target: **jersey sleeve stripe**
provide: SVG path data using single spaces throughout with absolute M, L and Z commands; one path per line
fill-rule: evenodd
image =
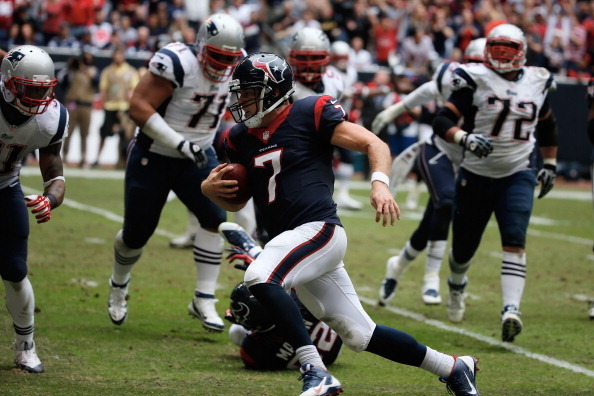
M 324 95 L 326 96 L 322 96 L 316 101 L 314 111 L 315 128 L 317 132 L 321 121 L 321 117 L 323 109 L 326 104 L 331 97 Z
M 545 85 L 545 88 L 543 92 L 547 91 L 548 90 L 553 86 L 554 82 L 554 77 L 552 73 L 551 73 Z
M 54 135 L 49 144 L 50 145 L 55 143 L 59 141 L 63 138 L 65 130 L 66 130 L 68 117 L 68 113 L 65 107 L 60 103 L 60 113 L 58 126 L 56 134 Z
M 442 93 L 442 80 L 445 73 L 449 67 L 449 66 L 451 63 L 452 62 L 447 62 L 443 64 L 439 72 L 436 80 L 438 89 L 439 92 Z
M 178 55 L 174 52 L 168 49 L 163 48 L 159 50 L 159 53 L 163 53 L 171 58 L 173 64 L 174 74 L 176 81 L 179 87 L 183 87 L 184 81 L 184 71 L 180 60 Z
M 464 70 L 460 68 L 457 68 L 454 72 L 459 76 L 465 80 L 469 86 L 469 87 L 473 89 L 473 91 L 476 91 L 477 87 L 476 83 L 468 73 Z

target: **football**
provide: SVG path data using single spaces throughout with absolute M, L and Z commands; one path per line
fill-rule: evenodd
M 232 198 L 224 198 L 224 200 L 234 204 L 242 204 L 248 201 L 252 196 L 251 190 L 248 177 L 248 172 L 246 167 L 240 164 L 236 163 L 232 163 L 234 169 L 225 173 L 222 178 L 225 180 L 236 180 L 238 183 L 237 187 L 240 188 L 236 192 L 236 197 Z

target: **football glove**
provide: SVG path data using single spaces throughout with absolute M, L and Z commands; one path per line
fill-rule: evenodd
M 476 155 L 476 156 L 480 158 L 488 156 L 492 152 L 493 148 L 491 143 L 489 139 L 481 135 L 475 134 L 470 134 L 466 133 L 460 140 L 459 144 Z
M 247 251 L 237 246 L 232 246 L 226 250 L 231 252 L 226 258 L 231 264 L 235 261 L 240 261 L 240 263 L 236 263 L 233 267 L 241 270 L 246 271 L 248 267 L 255 259 L 254 257 L 250 255 Z
M 537 180 L 541 185 L 540 194 L 539 192 L 538 199 L 542 198 L 553 188 L 556 175 L 556 165 L 550 164 L 544 164 L 543 168 L 539 172 L 537 176 Z
M 186 140 L 184 140 L 178 145 L 177 149 L 188 158 L 195 162 L 196 165 L 201 169 L 205 167 L 207 163 L 207 157 L 204 151 L 197 145 L 193 143 Z
M 41 195 L 29 195 L 24 197 L 28 207 L 32 208 L 32 213 L 34 214 L 38 224 L 44 223 L 50 220 L 51 216 L 51 203 L 49 198 L 45 196 Z
M 391 122 L 397 117 L 403 113 L 407 110 L 403 102 L 399 102 L 394 104 L 377 114 L 372 123 L 372 131 L 377 135 Z

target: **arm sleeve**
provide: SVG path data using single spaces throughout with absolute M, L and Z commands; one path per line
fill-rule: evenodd
M 407 109 L 411 109 L 415 107 L 420 106 L 432 100 L 441 97 L 438 89 L 437 84 L 434 80 L 425 83 L 405 97 L 403 101 Z

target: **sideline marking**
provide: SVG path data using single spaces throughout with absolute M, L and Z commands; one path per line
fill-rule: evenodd
M 594 378 L 594 371 L 570 363 L 562 360 L 557 359 L 541 354 L 531 352 L 524 348 L 509 343 L 505 343 L 494 338 L 482 335 L 474 332 L 468 331 L 458 327 L 446 324 L 440 321 L 432 319 L 427 319 L 424 315 L 415 313 L 407 310 L 390 306 L 382 307 L 382 308 L 398 315 L 406 317 L 437 328 L 443 330 L 459 334 L 482 342 L 494 346 L 500 347 L 508 350 L 514 353 L 521 355 L 558 367 L 565 369 Z M 377 301 L 359 295 L 359 299 L 366 304 L 372 306 L 377 306 Z

